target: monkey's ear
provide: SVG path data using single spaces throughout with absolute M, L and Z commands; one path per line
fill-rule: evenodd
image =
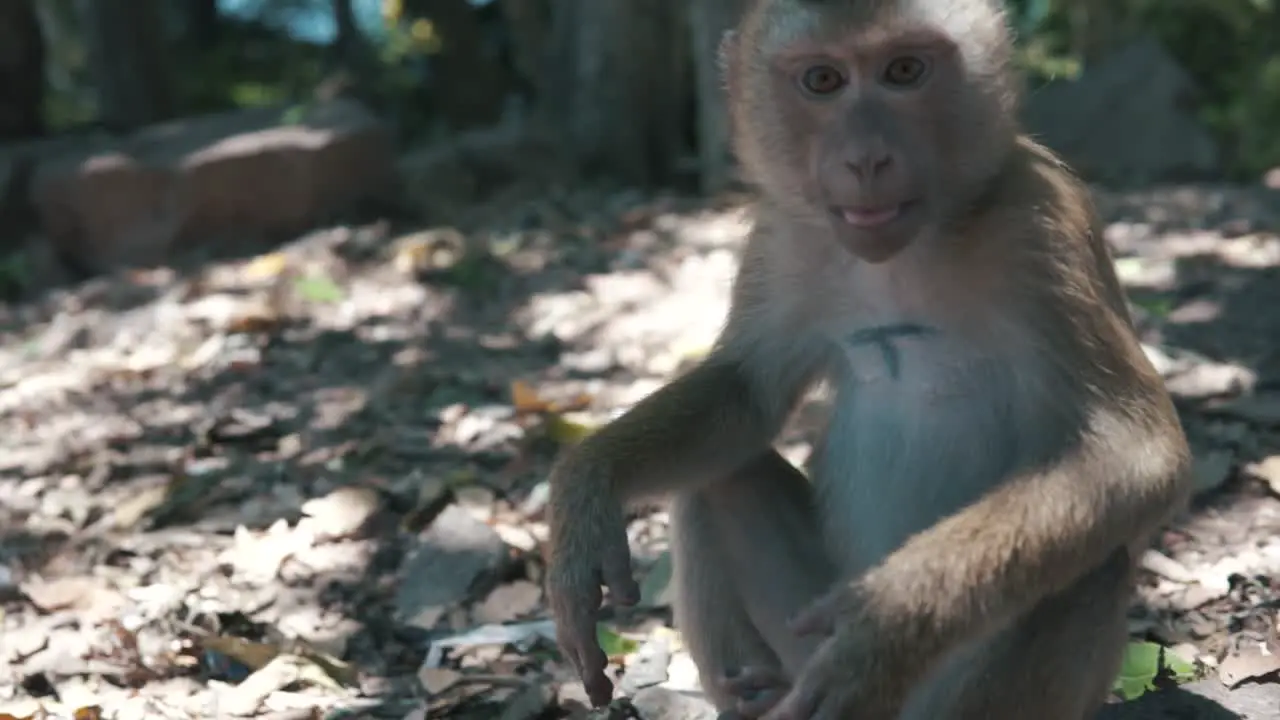
M 737 32 L 731 29 L 724 32 L 719 43 L 717 53 L 717 61 L 722 83 L 725 88 L 731 95 L 734 91 L 734 74 L 733 59 L 736 55 L 737 49 Z

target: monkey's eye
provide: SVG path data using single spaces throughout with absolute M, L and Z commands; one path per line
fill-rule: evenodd
M 914 56 L 901 56 L 890 61 L 883 72 L 883 80 L 887 85 L 902 88 L 918 85 L 923 79 L 929 68 L 928 64 L 922 59 Z
M 844 87 L 846 80 L 839 70 L 829 65 L 816 65 L 805 70 L 800 79 L 800 84 L 804 90 L 814 95 L 829 95 Z

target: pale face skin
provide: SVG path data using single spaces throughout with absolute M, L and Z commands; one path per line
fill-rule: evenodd
M 730 90 L 742 159 L 767 194 L 807 223 L 825 223 L 839 243 L 863 261 L 879 264 L 949 225 L 1004 163 L 1016 135 L 1007 115 L 1015 100 L 1002 84 L 992 87 L 987 67 L 998 67 L 1003 59 L 972 63 L 973 48 L 954 40 L 947 27 L 974 20 L 957 9 L 945 14 L 931 5 L 924 18 L 914 18 L 893 3 L 810 3 L 786 0 L 747 20 L 744 31 L 758 49 L 730 61 Z M 994 16 L 984 5 L 970 14 Z

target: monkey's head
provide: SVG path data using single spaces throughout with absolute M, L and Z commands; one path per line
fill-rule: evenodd
M 738 31 L 726 37 L 722 60 L 732 117 L 735 150 L 749 178 L 777 204 L 802 220 L 829 223 L 841 244 L 867 262 L 886 262 L 914 240 L 940 236 L 934 230 L 958 219 L 994 179 L 1016 142 L 1016 78 L 1010 69 L 1013 42 L 998 0 L 755 0 Z

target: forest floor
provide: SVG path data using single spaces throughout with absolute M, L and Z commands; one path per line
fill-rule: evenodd
M 0 315 L 0 717 L 155 718 L 223 717 L 552 718 L 585 714 L 583 690 L 557 658 L 542 590 L 546 469 L 556 450 L 649 392 L 706 349 L 720 325 L 747 217 L 737 203 L 582 191 L 488 207 L 461 231 L 404 229 L 386 221 L 318 230 L 260 257 L 103 277 Z M 1174 392 L 1196 454 L 1200 498 L 1156 539 L 1131 614 L 1131 633 L 1197 661 L 1221 683 L 1280 682 L 1280 235 L 1280 196 L 1248 187 L 1202 187 L 1099 196 L 1120 272 L 1137 310 L 1144 341 Z M 666 599 L 665 515 L 657 509 L 634 519 L 630 532 L 645 593 L 640 609 L 609 619 L 604 639 L 622 672 L 622 690 L 667 687 L 655 707 L 698 689 L 696 674 L 671 625 Z M 783 438 L 787 456 L 803 461 L 809 435 L 803 420 Z M 643 717 L 676 717 L 670 706 L 640 712 Z

